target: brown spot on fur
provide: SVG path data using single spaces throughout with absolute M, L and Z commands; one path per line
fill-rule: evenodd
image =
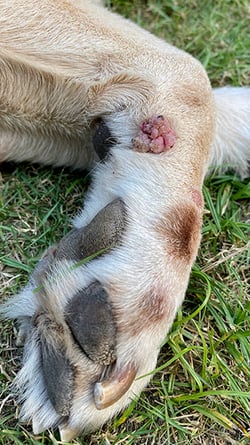
M 166 303 L 167 296 L 162 294 L 157 294 L 154 292 L 149 292 L 143 296 L 140 303 L 139 314 L 139 318 L 142 319 L 144 324 L 147 323 L 153 324 L 159 322 L 166 314 L 166 310 L 168 307 Z
M 201 219 L 200 211 L 193 204 L 183 204 L 167 211 L 166 213 L 160 221 L 157 227 L 157 231 L 165 241 L 165 250 L 167 254 L 177 259 L 184 259 L 188 262 L 193 261 L 195 258 L 200 239 Z
M 173 303 L 167 291 L 159 290 L 159 292 L 154 289 L 152 289 L 136 300 L 134 305 L 130 307 L 129 306 L 125 312 L 123 308 L 116 307 L 115 313 L 117 330 L 118 334 L 127 332 L 131 336 L 137 336 L 145 330 L 157 325 L 165 319 L 169 318 L 172 312 Z M 114 287 L 112 291 L 115 291 Z

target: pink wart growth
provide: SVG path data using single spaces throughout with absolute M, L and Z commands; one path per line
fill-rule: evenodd
M 134 150 L 140 152 L 144 153 L 148 152 L 153 153 L 161 153 L 166 151 L 170 149 L 175 143 L 176 139 L 174 131 L 170 126 L 169 121 L 164 116 L 160 115 L 161 116 L 155 116 L 145 121 L 141 125 L 140 130 L 138 135 L 133 141 L 133 146 Z

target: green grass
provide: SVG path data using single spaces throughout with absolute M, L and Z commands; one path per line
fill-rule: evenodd
M 250 233 L 249 182 L 240 180 L 229 174 L 209 177 L 204 186 L 205 208 L 202 245 L 191 278 L 185 302 L 161 351 L 156 372 L 150 384 L 138 401 L 133 402 L 127 410 L 95 434 L 77 440 L 80 445 L 161 445 L 166 444 L 191 445 L 241 445 L 250 443 L 250 308 L 249 293 Z M 65 234 L 70 226 L 70 218 L 82 204 L 82 196 L 88 185 L 88 178 L 81 174 L 74 174 L 61 170 L 23 165 L 2 170 L 0 214 L 0 228 L 1 250 L 0 277 L 2 299 L 13 294 L 25 283 L 38 258 L 47 246 Z M 249 83 L 249 63 L 250 57 L 248 28 L 249 18 L 249 2 L 245 0 L 200 1 L 157 0 L 140 2 L 116 0 L 112 2 L 114 9 L 198 57 L 204 64 L 214 85 L 234 84 L 241 85 Z M 9 391 L 9 386 L 20 364 L 20 351 L 15 348 L 15 333 L 11 322 L 1 324 L 0 400 L 0 444 L 58 444 L 58 434 L 49 432 L 37 437 L 33 436 L 30 427 L 18 424 L 16 418 L 17 406 Z

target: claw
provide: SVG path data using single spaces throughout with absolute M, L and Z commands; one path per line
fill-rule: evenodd
M 69 425 L 60 426 L 59 424 L 59 428 L 60 438 L 62 442 L 70 442 L 81 433 L 81 430 L 82 429 L 70 427 Z
M 116 402 L 127 392 L 135 378 L 137 370 L 134 364 L 130 364 L 122 368 L 115 368 L 108 379 L 101 382 L 96 382 L 94 389 L 94 399 L 97 410 L 101 410 L 110 406 Z

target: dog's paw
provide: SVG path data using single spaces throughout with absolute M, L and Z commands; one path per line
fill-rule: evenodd
M 147 343 L 149 339 L 147 334 L 142 338 L 131 331 L 131 326 L 124 324 L 123 316 L 119 322 L 119 315 L 107 290 L 109 286 L 103 286 L 99 281 L 93 281 L 93 276 L 84 266 L 74 268 L 75 264 L 68 261 L 56 263 L 56 268 L 48 274 L 36 294 L 37 309 L 30 321 L 30 328 L 25 343 L 23 365 L 15 381 L 22 403 L 21 420 L 32 421 L 33 431 L 37 434 L 49 428 L 58 426 L 62 440 L 69 441 L 82 432 L 96 429 L 121 410 L 145 387 L 149 380 L 149 375 L 139 379 L 143 374 L 153 372 L 158 354 L 158 348 L 153 339 L 153 346 Z
M 59 427 L 62 440 L 69 441 L 84 430 L 88 432 L 97 428 L 126 407 L 146 386 L 155 367 L 160 346 L 172 324 L 178 308 L 183 300 L 191 268 L 199 245 L 202 207 L 202 198 L 199 190 L 190 188 L 178 195 L 178 205 L 175 197 L 172 204 L 170 190 L 166 196 L 166 183 L 159 183 L 155 195 L 161 197 L 165 194 L 164 204 L 151 201 L 152 193 L 151 184 L 146 182 L 142 171 L 123 193 L 122 199 L 116 199 L 99 211 L 89 224 L 72 230 L 61 242 L 49 249 L 32 275 L 33 291 L 30 286 L 15 302 L 15 311 L 8 314 L 13 317 L 30 316 L 30 326 L 25 344 L 23 366 L 15 381 L 22 400 L 21 418 L 25 421 L 32 420 L 34 433 L 39 433 L 48 428 Z M 138 186 L 141 192 L 140 201 L 136 201 Z M 118 181 L 115 196 L 119 196 L 120 186 Z M 130 168 L 137 168 L 135 163 Z M 114 189 L 117 183 L 113 180 Z
M 43 280 L 48 278 L 56 264 L 64 260 L 70 260 L 75 262 L 76 266 L 89 261 L 106 253 L 120 243 L 126 222 L 126 210 L 123 202 L 119 199 L 115 199 L 98 212 L 91 222 L 85 226 L 78 229 L 73 229 L 61 240 L 47 249 L 41 258 L 31 276 L 29 282 L 21 292 L 0 306 L 0 315 L 18 320 L 18 333 L 16 341 L 16 345 L 20 347 L 24 345 L 26 337 L 30 329 L 32 316 L 37 311 L 37 300 L 36 295 Z
M 127 375 L 115 372 L 116 352 L 116 323 L 108 293 L 98 280 L 90 280 L 87 269 L 83 265 L 98 257 L 103 258 L 121 243 L 126 224 L 126 210 L 122 200 L 116 199 L 101 210 L 88 225 L 80 229 L 74 229 L 58 243 L 49 248 L 42 257 L 34 271 L 28 284 L 24 290 L 1 308 L 1 312 L 12 318 L 17 318 L 20 327 L 17 338 L 18 347 L 24 345 L 23 366 L 14 382 L 22 402 L 21 416 L 22 420 L 32 420 L 34 433 L 37 433 L 56 425 L 60 425 L 62 437 L 66 440 L 84 427 L 89 429 L 106 421 L 96 419 L 93 410 L 97 412 L 118 400 L 128 387 Z M 75 401 L 78 397 L 84 402 L 80 404 L 90 413 L 87 417 L 82 407 L 80 420 L 77 408 L 74 412 Z M 118 389 L 112 392 L 110 388 L 112 379 L 117 379 L 116 385 Z M 66 426 L 66 417 L 73 420 L 74 427 Z M 129 380 L 131 385 L 133 375 L 129 369 Z M 102 391 L 102 386 L 106 383 L 110 387 Z M 94 391 L 95 384 L 104 378 L 104 382 L 100 382 Z

